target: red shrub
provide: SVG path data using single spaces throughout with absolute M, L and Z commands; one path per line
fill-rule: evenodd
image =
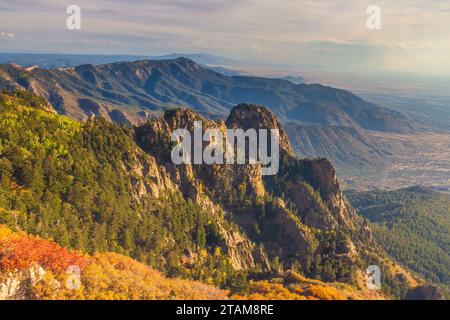
M 40 265 L 45 269 L 47 269 L 58 275 L 66 272 L 67 268 L 71 265 L 76 265 L 82 268 L 87 264 L 88 260 L 79 253 L 75 251 L 71 251 L 61 247 L 52 241 L 40 239 L 36 237 L 20 234 L 17 236 L 13 236 L 0 239 L 0 271 L 24 270 L 31 267 L 36 264 Z

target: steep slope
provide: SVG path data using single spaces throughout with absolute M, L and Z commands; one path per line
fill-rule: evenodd
M 284 268 L 300 272 L 309 277 L 330 281 L 339 281 L 361 286 L 359 278 L 368 264 L 378 264 L 385 269 L 383 288 L 388 295 L 400 297 L 406 293 L 407 281 L 385 266 L 387 257 L 372 239 L 370 229 L 343 197 L 333 166 L 325 159 L 300 160 L 293 153 L 288 137 L 274 113 L 261 106 L 243 104 L 233 108 L 227 120 L 208 120 L 188 109 L 181 108 L 168 111 L 163 116 L 133 129 L 95 118 L 83 123 L 46 111 L 44 105 L 29 106 L 24 94 L 1 94 L 0 99 L 0 208 L 0 222 L 19 227 L 33 234 L 54 238 L 59 244 L 89 252 L 113 251 L 129 255 L 170 275 L 200 280 L 237 291 L 246 287 L 246 277 L 268 277 Z M 195 120 L 202 120 L 204 128 L 264 128 L 280 130 L 281 161 L 279 175 L 262 178 L 259 165 L 174 165 L 170 159 L 171 146 L 170 136 L 174 129 L 185 128 L 192 132 Z
M 0 162 L 1 174 L 0 207 L 6 209 L 0 213 L 0 222 L 18 225 L 27 231 L 45 237 L 52 237 L 60 244 L 88 252 L 114 251 L 128 254 L 171 274 L 182 274 L 187 277 L 206 279 L 219 270 L 227 274 L 225 278 L 215 276 L 216 284 L 230 283 L 236 275 L 235 271 L 246 265 L 253 266 L 251 258 L 252 245 L 236 226 L 227 221 L 220 210 L 209 212 L 183 197 L 176 182 L 171 180 L 165 168 L 158 166 L 155 159 L 141 150 L 134 142 L 132 131 L 101 120 L 93 120 L 85 124 L 35 108 L 28 107 L 24 99 L 3 94 L 0 98 L 1 157 Z M 206 259 L 208 252 L 212 254 L 218 246 L 225 254 Z
M 234 108 L 225 122 L 207 120 L 187 109 L 179 109 L 165 113 L 165 117 L 153 121 L 137 129 L 137 142 L 145 150 L 170 167 L 169 154 L 171 148 L 160 148 L 168 145 L 170 134 L 176 128 L 185 128 L 192 132 L 194 121 L 203 121 L 203 126 L 209 128 L 217 128 L 222 131 L 227 128 L 280 129 L 281 164 L 278 176 L 261 178 L 255 166 L 248 165 L 244 166 L 227 165 L 215 166 L 190 165 L 186 167 L 187 177 L 183 177 L 184 173 L 177 173 L 178 184 L 185 187 L 185 194 L 197 196 L 202 193 L 231 213 L 230 217 L 272 262 L 271 266 L 277 268 L 281 264 L 287 268 L 294 268 L 311 277 L 319 277 L 327 281 L 339 280 L 353 282 L 356 270 L 355 266 L 364 261 L 377 263 L 381 265 L 386 257 L 371 239 L 371 235 L 366 223 L 359 218 L 343 197 L 333 166 L 326 159 L 300 160 L 295 156 L 288 138 L 280 123 L 272 112 L 261 106 L 242 104 Z M 386 265 L 385 274 L 386 287 L 395 288 L 391 293 L 401 295 L 405 288 L 395 284 L 402 277 L 391 277 L 391 270 Z
M 444 286 L 448 293 L 450 286 L 450 257 L 449 253 L 450 243 L 450 225 L 449 220 L 450 197 L 446 194 L 441 193 L 425 188 L 416 187 L 392 191 L 378 191 L 358 193 L 354 192 L 348 192 L 349 199 L 362 215 L 371 221 L 373 231 L 375 236 L 383 247 L 400 263 L 421 275 L 425 279 Z
M 319 156 L 329 158 L 340 170 L 340 174 L 350 175 L 354 174 L 356 170 L 365 170 L 374 168 L 384 162 L 387 158 L 391 157 L 394 151 L 391 145 L 382 142 L 367 132 L 356 127 L 347 127 L 323 125 L 306 125 L 289 122 L 285 126 L 286 130 L 291 138 L 297 152 L 303 156 L 308 157 L 315 157 Z

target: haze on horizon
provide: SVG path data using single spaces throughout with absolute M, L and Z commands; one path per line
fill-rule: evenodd
M 294 66 L 307 70 L 374 73 L 383 72 L 399 72 L 450 75 L 450 1 L 440 0 L 401 0 L 397 1 L 379 0 L 346 0 L 342 1 L 288 0 L 271 1 L 267 0 L 132 0 L 128 1 L 110 0 L 89 1 L 85 0 L 44 0 L 37 4 L 33 0 L 0 1 L 0 52 L 10 52 L 157 55 L 175 52 L 190 53 L 202 52 L 244 60 L 255 60 Z M 73 31 L 66 28 L 66 8 L 73 3 L 81 7 L 82 29 Z M 366 10 L 369 5 L 378 5 L 382 11 L 382 30 L 369 30 L 366 25 L 367 15 Z

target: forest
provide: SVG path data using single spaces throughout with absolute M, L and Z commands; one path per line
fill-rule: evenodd
M 382 246 L 400 263 L 412 270 L 428 281 L 438 284 L 448 291 L 450 287 L 450 254 L 449 250 L 450 242 L 450 195 L 422 187 L 413 187 L 394 191 L 350 192 L 346 194 L 355 208 L 366 218 L 370 220 L 374 235 Z
M 249 296 L 269 286 L 268 292 L 276 291 L 278 282 L 270 280 L 291 271 L 326 283 L 341 282 L 355 285 L 355 272 L 365 263 L 375 262 L 383 266 L 383 259 L 365 250 L 361 260 L 343 259 L 338 253 L 349 239 L 351 233 L 344 225 L 334 230 L 325 228 L 326 221 L 317 221 L 324 229 L 308 227 L 309 219 L 320 212 L 330 215 L 323 198 L 323 192 L 318 191 L 309 183 L 315 183 L 312 176 L 301 183 L 314 209 L 307 215 L 281 190 L 280 185 L 290 185 L 289 177 L 299 173 L 308 178 L 312 173 L 307 161 L 284 160 L 281 172 L 268 185 L 272 189 L 262 197 L 251 196 L 246 182 L 224 194 L 211 186 L 208 192 L 223 208 L 213 218 L 210 212 L 176 190 L 162 192 L 158 197 L 146 191 L 141 196 L 135 186 L 143 179 L 155 179 L 150 176 L 138 176 L 136 168 L 149 161 L 149 155 L 137 145 L 134 128 L 112 123 L 102 118 L 92 118 L 83 123 L 55 113 L 46 100 L 22 91 L 0 94 L 0 222 L 14 231 L 21 231 L 53 241 L 64 248 L 92 255 L 111 252 L 130 257 L 161 272 L 169 277 L 194 280 L 228 290 L 235 296 Z M 234 267 L 231 248 L 224 245 L 229 236 L 246 235 L 246 243 L 235 248 L 241 256 L 247 248 L 261 257 L 250 272 Z M 408 288 L 405 283 L 386 272 L 383 289 L 391 297 L 403 297 Z M 283 229 L 293 222 L 306 242 L 303 255 L 297 254 L 299 243 L 291 243 Z M 287 296 L 297 297 L 293 288 Z M 358 236 L 361 244 L 368 237 Z

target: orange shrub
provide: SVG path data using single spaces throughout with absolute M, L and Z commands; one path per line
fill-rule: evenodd
M 310 295 L 318 299 L 323 300 L 347 300 L 347 297 L 341 293 L 336 289 L 332 287 L 323 285 L 310 285 L 305 291 L 305 295 Z
M 276 283 L 272 283 L 264 280 L 265 281 L 250 282 L 250 292 L 248 296 L 235 295 L 231 298 L 239 300 L 288 300 L 305 300 L 305 297 L 292 292 L 285 287 L 281 284 Z
M 76 265 L 82 268 L 87 264 L 87 259 L 77 251 L 70 251 L 61 247 L 54 242 L 27 235 L 23 233 L 15 234 L 8 230 L 5 226 L 0 226 L 0 270 L 5 271 L 24 270 L 32 267 L 37 264 L 50 271 L 58 275 L 65 273 L 68 267 L 72 265 Z

